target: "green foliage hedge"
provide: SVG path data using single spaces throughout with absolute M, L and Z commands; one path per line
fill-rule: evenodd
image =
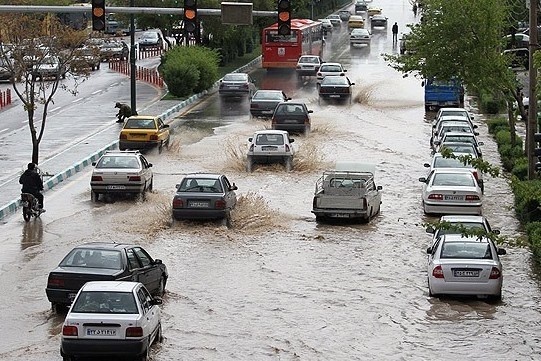
M 530 241 L 530 248 L 534 256 L 538 263 L 540 263 L 541 255 L 541 222 L 532 222 L 526 225 L 526 232 Z
M 209 88 L 218 80 L 219 76 L 218 68 L 219 62 L 219 56 L 216 51 L 205 47 L 195 46 L 178 46 L 167 52 L 163 57 L 159 69 L 168 87 L 169 92 L 173 95 L 178 97 L 182 97 L 197 93 Z

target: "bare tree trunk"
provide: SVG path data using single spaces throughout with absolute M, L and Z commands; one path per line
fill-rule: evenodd
M 513 105 L 512 100 L 509 99 L 507 102 L 508 114 L 508 119 L 510 130 L 511 140 L 510 138 L 512 147 L 515 147 L 516 143 L 516 121 L 515 114 L 513 110 Z

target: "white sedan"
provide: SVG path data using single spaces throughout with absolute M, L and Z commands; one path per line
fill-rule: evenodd
M 440 218 L 439 222 L 435 225 L 431 225 L 426 228 L 426 232 L 433 235 L 432 242 L 432 246 L 436 241 L 437 239 L 446 234 L 462 234 L 468 232 L 479 234 L 499 235 L 501 231 L 492 228 L 488 220 L 485 216 L 463 215 L 445 215 Z
M 353 28 L 350 34 L 350 46 L 359 45 L 359 44 L 364 45 L 362 44 L 367 45 L 369 46 L 371 42 L 371 34 L 369 30 L 362 28 Z
M 422 192 L 422 205 L 425 214 L 465 214 L 482 215 L 482 192 L 477 181 L 471 171 L 467 169 L 456 169 L 452 168 L 448 169 L 433 169 L 426 178 L 424 177 L 419 178 L 419 181 L 423 183 Z
M 505 249 L 497 247 L 489 238 L 473 236 L 465 237 L 458 234 L 447 234 L 437 239 L 434 245 L 427 249 L 428 259 L 427 267 L 429 296 L 452 295 L 467 295 L 493 298 L 497 300 L 501 298 L 503 278 L 502 265 L 498 255 L 506 255 Z
M 64 361 L 70 361 L 78 357 L 131 357 L 143 361 L 147 361 L 149 357 L 149 349 L 154 341 L 161 342 L 162 338 L 160 311 L 158 305 L 162 303 L 161 299 L 153 298 L 142 283 L 123 281 L 92 281 L 85 284 L 78 293 L 65 319 L 62 330 L 61 345 L 61 355 Z

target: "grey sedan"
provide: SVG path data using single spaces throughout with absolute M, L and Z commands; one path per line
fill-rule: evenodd
M 176 186 L 177 190 L 172 203 L 172 211 L 174 219 L 178 220 L 191 219 L 209 220 L 216 219 L 224 219 L 228 226 L 230 222 L 230 213 L 236 205 L 237 200 L 235 190 L 239 189 L 235 184 L 231 184 L 225 175 L 204 173 L 196 173 L 188 175 Z
M 241 97 L 246 96 L 251 97 L 255 91 L 255 86 L 254 82 L 250 76 L 246 73 L 229 73 L 224 76 L 220 81 L 219 90 L 219 95 L 223 97 Z
M 271 117 L 277 105 L 281 102 L 287 101 L 291 99 L 284 92 L 280 90 L 257 90 L 250 100 L 250 114 L 255 117 Z

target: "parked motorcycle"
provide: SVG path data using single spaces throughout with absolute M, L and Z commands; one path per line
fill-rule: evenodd
M 45 211 L 39 207 L 39 203 L 37 198 L 33 195 L 29 193 L 21 193 L 21 204 L 23 212 L 23 217 L 26 222 L 30 221 L 31 217 L 38 217 Z

